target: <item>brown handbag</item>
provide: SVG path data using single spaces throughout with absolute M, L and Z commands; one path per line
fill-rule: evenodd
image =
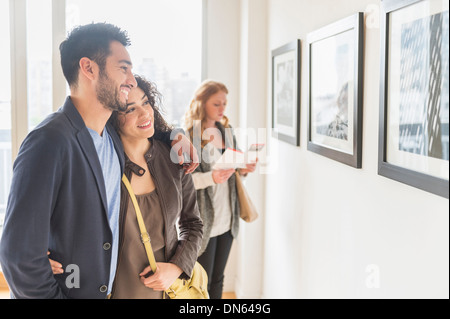
M 240 216 L 244 221 L 248 222 L 252 222 L 257 219 L 258 215 L 257 211 L 247 192 L 246 188 L 243 184 L 242 179 L 239 172 L 236 170 L 236 185 L 240 208 Z

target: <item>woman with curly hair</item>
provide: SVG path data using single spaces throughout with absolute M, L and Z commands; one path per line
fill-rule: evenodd
M 185 174 L 182 166 L 171 160 L 169 146 L 152 138 L 156 132 L 167 132 L 172 130 L 162 116 L 159 109 L 160 95 L 153 84 L 136 75 L 137 87 L 130 90 L 126 112 L 114 112 L 111 120 L 119 134 L 124 147 L 126 161 L 125 174 L 130 181 L 132 188 L 136 195 L 152 245 L 157 264 L 157 271 L 153 274 L 150 268 L 144 246 L 140 240 L 140 232 L 133 205 L 125 187 L 122 183 L 121 198 L 120 241 L 117 271 L 111 298 L 163 298 L 163 291 L 167 290 L 178 277 L 187 278 L 191 275 L 200 247 L 203 226 L 199 213 L 191 174 Z
M 186 174 L 182 166 L 171 159 L 169 145 L 153 138 L 155 134 L 161 134 L 172 130 L 161 114 L 158 106 L 161 100 L 155 85 L 139 76 L 135 76 L 137 85 L 129 91 L 126 111 L 115 111 L 109 120 L 118 133 L 123 144 L 125 155 L 125 173 L 136 196 L 152 246 L 157 265 L 155 274 L 151 270 L 145 249 L 140 237 L 140 231 L 134 207 L 125 184 L 121 184 L 119 231 L 119 249 L 116 273 L 110 297 L 116 299 L 164 299 L 164 291 L 168 289 L 177 278 L 189 278 L 196 262 L 202 239 L 203 224 L 200 218 L 191 174 Z M 54 274 L 61 273 L 61 264 L 50 259 Z M 105 246 L 105 250 L 111 249 Z

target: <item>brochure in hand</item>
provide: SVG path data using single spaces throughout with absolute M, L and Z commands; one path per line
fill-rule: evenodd
M 228 147 L 219 159 L 213 166 L 213 170 L 224 170 L 231 169 L 246 168 L 246 164 L 252 163 L 256 162 L 257 152 L 261 150 L 264 146 L 264 144 L 252 144 L 246 153 L 233 149 L 229 148 Z

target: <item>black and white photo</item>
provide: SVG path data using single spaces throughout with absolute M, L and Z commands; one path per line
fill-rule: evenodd
M 393 0 L 383 2 L 384 16 L 384 36 L 382 56 L 382 96 L 380 108 L 380 145 L 379 174 L 448 198 L 449 154 L 449 20 L 448 3 L 435 0 L 401 2 Z
M 296 40 L 272 51 L 272 123 L 273 135 L 279 139 L 299 147 L 300 99 L 300 40 Z
M 363 59 L 363 14 L 359 13 L 321 28 L 308 34 L 309 60 L 309 96 L 308 139 L 308 150 L 312 151 L 357 168 L 361 168 L 362 124 L 362 79 L 363 69 L 362 65 Z

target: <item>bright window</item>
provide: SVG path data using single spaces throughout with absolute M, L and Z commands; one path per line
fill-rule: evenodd
M 52 104 L 52 0 L 27 0 L 27 68 L 28 90 L 28 128 L 29 132 L 49 114 L 53 111 Z
M 182 125 L 182 120 L 195 89 L 201 81 L 202 37 L 202 0 L 130 0 L 126 1 L 110 0 L 66 0 L 66 11 L 65 20 L 67 33 L 75 26 L 95 22 L 107 22 L 115 24 L 128 32 L 132 45 L 129 50 L 134 66 L 133 72 L 143 76 L 156 84 L 163 97 L 163 107 L 166 119 L 177 127 Z M 51 39 L 55 32 L 52 28 L 52 18 L 61 19 L 61 14 L 52 15 L 52 11 L 59 12 L 61 2 L 50 0 L 28 0 L 14 2 L 0 0 L 0 37 L 2 44 L 0 52 L 0 126 L 0 236 L 5 213 L 12 175 L 12 152 L 18 148 L 24 136 L 53 111 L 53 94 L 52 90 L 53 78 L 59 70 L 52 70 L 53 53 L 52 49 L 62 39 Z M 15 47 L 10 48 L 10 21 L 21 31 L 22 26 L 26 28 L 26 37 L 24 32 L 16 32 Z M 11 72 L 15 65 L 14 74 L 19 78 L 27 78 L 27 85 L 19 85 L 12 91 Z M 11 64 L 11 49 L 23 52 L 26 41 L 26 57 L 19 55 L 15 64 Z M 25 95 L 27 96 L 27 104 L 18 102 L 14 107 L 12 102 Z M 10 19 L 10 3 L 16 5 L 12 8 L 14 19 Z M 55 25 L 60 25 L 63 20 L 57 20 Z M 15 122 L 12 134 L 12 118 Z
M 0 51 L 0 75 L 0 237 L 1 235 L 2 229 L 12 173 L 11 161 L 12 157 L 11 152 L 11 95 L 10 44 L 9 1 L 0 1 L 0 39 L 2 39 L 2 48 Z
M 201 80 L 202 24 L 202 0 L 131 0 L 125 1 L 99 0 L 66 0 L 66 24 L 68 32 L 75 26 L 95 22 L 106 22 L 114 24 L 127 31 L 131 41 L 129 51 L 134 65 L 133 72 L 143 76 L 156 84 L 163 97 L 163 108 L 165 112 L 165 118 L 171 123 L 179 127 L 182 123 L 182 119 L 194 92 Z

